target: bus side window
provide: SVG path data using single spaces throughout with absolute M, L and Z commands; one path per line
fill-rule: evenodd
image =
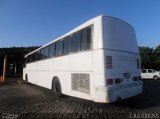
M 49 50 L 49 46 L 47 46 L 43 49 L 45 49 L 44 52 L 44 59 L 48 58 Z
M 32 54 L 32 62 L 36 61 L 36 52 Z
M 26 62 L 25 60 L 26 64 L 29 63 L 28 60 L 28 55 L 26 58 Z
M 53 57 L 54 55 L 55 48 L 55 44 L 53 42 L 50 46 L 49 44 L 49 58 Z
M 87 28 L 87 42 L 86 49 L 90 49 L 91 47 L 91 27 L 89 28 Z
M 76 52 L 80 51 L 80 44 L 81 36 L 81 32 L 78 32 L 74 34 L 73 35 L 71 38 L 71 52 Z
M 55 56 L 61 56 L 62 55 L 63 45 L 63 40 L 59 40 L 61 41 L 57 41 L 55 45 Z
M 81 50 L 87 50 L 91 48 L 91 28 L 86 28 L 88 29 L 84 29 L 82 32 L 81 46 Z
M 69 54 L 70 50 L 70 42 L 69 37 L 68 37 L 64 39 L 63 44 L 63 55 L 65 55 Z
M 40 50 L 38 50 L 37 53 L 37 61 L 40 60 L 41 54 L 40 55 Z
M 27 59 L 27 63 L 30 63 L 30 56 L 28 54 Z
M 44 57 L 44 54 L 45 50 L 43 47 L 40 51 L 40 59 L 41 61 Z
M 31 63 L 32 61 L 32 55 L 29 55 L 28 58 L 28 62 Z

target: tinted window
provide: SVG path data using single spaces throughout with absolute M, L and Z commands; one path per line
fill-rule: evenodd
M 27 57 L 28 63 L 32 62 L 32 57 L 31 56 L 33 55 L 30 55 Z
M 91 28 L 86 28 L 88 29 L 84 29 L 82 32 L 81 46 L 81 50 L 87 50 L 91 48 Z
M 32 62 L 36 61 L 36 52 L 32 54 Z
M 69 40 L 70 42 L 69 38 L 70 37 L 66 38 L 65 38 L 63 42 L 63 53 L 64 55 L 69 54 L 70 48 L 69 49 L 70 44 Z
M 55 44 L 53 42 L 49 47 L 49 57 L 53 57 L 54 55 L 55 48 Z
M 63 44 L 63 40 L 59 41 L 57 41 L 55 45 L 56 49 L 55 47 L 56 52 L 55 50 L 55 56 L 61 56 L 62 54 Z
M 41 58 L 40 50 L 38 51 L 37 52 L 37 60 L 40 60 Z
M 90 49 L 91 47 L 91 28 L 88 28 L 87 31 L 87 44 L 86 49 Z
M 44 52 L 44 58 L 43 56 L 44 59 L 48 58 L 49 50 L 49 46 L 48 46 L 43 49 L 45 49 Z
M 40 51 L 40 60 L 44 58 L 45 49 L 43 47 Z
M 27 56 L 25 62 L 28 63 L 28 58 Z
M 72 52 L 76 52 L 80 50 L 80 44 L 81 36 L 81 32 L 80 32 L 73 34 L 73 35 L 71 39 L 71 50 Z
M 142 70 L 142 73 L 146 73 L 146 70 Z
M 148 70 L 148 73 L 152 73 L 152 70 Z
M 24 60 L 24 63 L 27 63 L 27 56 Z
M 26 59 L 26 63 L 29 63 L 29 56 L 27 56 Z

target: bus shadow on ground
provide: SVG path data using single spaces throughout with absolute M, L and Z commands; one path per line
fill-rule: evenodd
M 144 109 L 160 106 L 160 80 L 143 80 L 144 85 L 143 89 L 143 93 L 133 97 L 129 98 L 128 99 L 113 103 L 111 104 L 116 105 L 122 106 L 124 107 L 134 109 Z

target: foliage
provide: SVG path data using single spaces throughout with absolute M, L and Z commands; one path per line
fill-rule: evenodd
M 147 47 L 139 47 L 140 54 L 141 60 L 141 67 L 144 68 L 152 68 L 156 70 L 160 70 L 160 46 L 156 47 L 155 49 Z
M 34 50 L 40 47 L 41 46 L 32 46 L 30 47 L 14 47 L 4 48 L 0 48 L 0 54 L 14 55 L 18 54 L 25 55 Z

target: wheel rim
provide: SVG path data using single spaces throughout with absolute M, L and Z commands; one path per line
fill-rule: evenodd
M 154 80 L 157 80 L 159 78 L 156 76 L 155 75 Z

